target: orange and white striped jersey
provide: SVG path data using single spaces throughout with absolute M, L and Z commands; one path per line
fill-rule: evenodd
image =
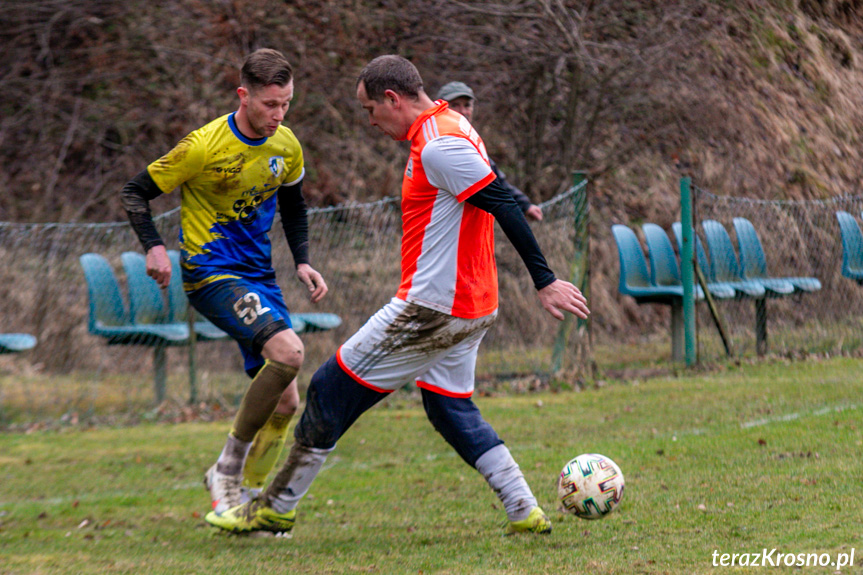
M 494 220 L 492 215 L 464 201 L 495 179 L 483 141 L 465 117 L 449 109 L 447 103 L 439 100 L 417 118 L 408 133 L 411 149 L 403 180 L 402 193 L 403 234 L 402 241 L 402 275 L 397 298 L 461 318 L 478 318 L 494 313 L 498 306 L 497 273 L 494 255 Z

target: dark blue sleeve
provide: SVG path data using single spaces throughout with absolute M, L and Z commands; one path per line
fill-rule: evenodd
M 532 203 L 525 193 L 508 181 L 505 174 L 496 164 L 493 160 L 489 159 L 491 168 L 500 182 L 503 188 L 507 190 L 512 196 L 522 211 L 525 212 L 533 205 Z
M 121 191 L 121 198 L 122 204 L 127 213 L 131 225 L 143 247 L 145 253 L 151 248 L 157 245 L 164 245 L 163 241 L 155 227 L 149 205 L 150 201 L 163 193 L 149 174 L 146 168 L 128 182 Z
M 302 192 L 302 179 L 292 186 L 280 186 L 278 193 L 278 203 L 282 226 L 296 266 L 309 263 L 309 242 L 307 212 L 307 207 Z
M 547 264 L 534 235 L 523 213 L 511 194 L 496 179 L 486 187 L 469 197 L 465 201 L 493 215 L 524 262 L 529 272 L 537 290 L 544 288 L 555 281 L 556 277 Z

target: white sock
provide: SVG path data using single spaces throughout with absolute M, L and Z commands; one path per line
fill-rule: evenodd
M 244 466 L 245 460 L 252 443 L 243 441 L 229 434 L 225 445 L 217 461 L 217 472 L 227 475 L 237 475 L 241 474 Z
M 284 514 L 294 509 L 300 500 L 307 492 L 312 482 L 319 472 L 328 455 L 335 448 L 323 449 L 309 447 L 294 443 L 291 448 L 287 459 L 267 490 L 264 495 L 268 500 L 270 505 L 277 513 Z
M 510 521 L 519 521 L 526 518 L 533 507 L 537 506 L 537 502 L 528 485 L 519 467 L 504 444 L 500 444 L 485 452 L 476 462 L 476 468 L 483 476 L 502 502 L 506 510 L 507 516 Z

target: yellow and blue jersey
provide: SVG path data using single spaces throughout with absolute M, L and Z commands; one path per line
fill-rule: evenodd
M 181 221 L 180 244 L 183 255 L 184 286 L 188 292 L 224 278 L 242 278 L 267 281 L 275 278 L 271 260 L 271 244 L 268 236 L 277 207 L 277 191 L 280 186 L 296 184 L 304 177 L 302 148 L 291 130 L 282 125 L 272 137 L 257 139 L 246 138 L 238 129 L 232 113 L 215 120 L 189 134 L 164 156 L 148 166 L 148 173 L 163 192 L 169 193 L 177 187 L 181 188 Z

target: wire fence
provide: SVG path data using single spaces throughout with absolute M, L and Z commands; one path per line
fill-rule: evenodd
M 22 354 L 0 356 L 0 419 L 23 421 L 46 417 L 80 417 L 84 414 L 137 412 L 153 403 L 152 379 L 153 355 L 146 346 L 108 346 L 104 340 L 87 332 L 88 292 L 79 258 L 83 253 L 96 252 L 108 258 L 124 293 L 126 285 L 120 254 L 141 249 L 128 223 L 99 224 L 30 224 L 0 223 L 0 281 L 5 287 L 5 297 L 0 299 L 0 332 L 26 332 L 37 336 L 38 347 Z M 307 359 L 300 380 L 302 387 L 316 367 L 395 294 L 400 275 L 401 213 L 398 199 L 388 197 L 379 201 L 309 209 L 311 260 L 331 288 L 325 300 L 314 306 L 307 301 L 307 289 L 295 278 L 293 261 L 278 222 L 272 227 L 273 264 L 288 307 L 295 312 L 329 312 L 341 316 L 342 326 L 328 332 L 302 334 Z M 560 324 L 542 310 L 527 272 L 515 250 L 498 229 L 496 247 L 501 301 L 499 318 L 484 341 L 478 366 L 478 387 L 498 385 L 502 379 L 524 377 L 548 381 L 554 368 L 578 345 L 578 338 L 560 339 Z M 576 256 L 577 237 L 586 236 L 586 180 L 543 204 L 544 220 L 531 225 L 553 270 L 565 277 L 577 262 L 587 258 Z M 235 406 L 249 384 L 236 345 L 229 340 L 196 344 L 196 395 L 202 401 Z M 187 348 L 168 348 L 167 397 L 177 404 L 187 401 L 189 392 Z M 177 249 L 180 221 L 178 208 L 156 217 L 156 225 L 169 249 Z
M 817 279 L 822 287 L 814 292 L 770 297 L 766 298 L 766 353 L 789 357 L 808 354 L 841 354 L 859 351 L 863 338 L 863 301 L 860 285 L 842 274 L 843 244 L 836 213 L 842 211 L 849 213 L 859 222 L 863 208 L 863 196 L 853 196 L 811 201 L 768 201 L 717 195 L 696 186 L 693 190 L 695 230 L 704 243 L 712 265 L 722 259 L 740 268 L 740 241 L 734 219 L 744 219 L 751 223 L 763 247 L 768 275 L 774 277 L 811 277 Z M 758 355 L 756 329 L 757 321 L 755 300 L 746 298 L 719 302 L 718 306 L 737 355 Z M 698 329 L 699 357 L 708 360 L 724 355 L 725 351 L 713 320 L 705 306 L 698 306 Z M 706 221 L 717 221 L 733 240 L 730 250 L 711 249 L 703 228 Z

